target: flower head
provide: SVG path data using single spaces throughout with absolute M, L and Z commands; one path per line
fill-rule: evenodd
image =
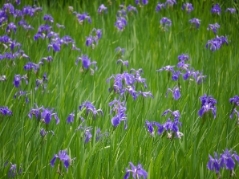
M 148 176 L 147 172 L 143 169 L 141 164 L 139 164 L 136 166 L 132 165 L 134 164 L 130 162 L 129 165 L 130 163 L 130 169 L 127 168 L 126 171 L 126 175 L 125 173 L 124 179 L 128 179 L 130 176 L 130 174 L 131 172 L 134 179 L 139 179 L 140 177 L 144 177 L 142 178 L 146 179 Z
M 194 9 L 192 4 L 190 3 L 184 3 L 182 7 L 182 10 L 184 10 L 189 13 L 192 11 L 194 10 L 192 9 Z
M 50 162 L 50 164 L 53 168 L 55 164 L 57 158 L 61 161 L 63 162 L 65 168 L 68 169 L 71 162 L 71 159 L 68 154 L 66 150 L 60 150 L 57 155 L 56 153 Z
M 103 4 L 101 4 L 98 9 L 98 13 L 102 14 L 100 13 L 107 11 L 107 7 Z
M 125 27 L 127 24 L 127 20 L 123 17 L 117 17 L 117 19 L 115 23 L 115 25 L 119 31 L 123 31 Z
M 9 115 L 8 116 L 12 115 L 12 112 L 8 107 L 4 106 L 0 106 L 0 114 L 5 116 Z
M 83 102 L 79 107 L 79 110 L 83 110 L 85 107 L 86 113 L 87 116 L 90 112 L 92 113 L 94 117 L 100 113 L 102 116 L 103 114 L 103 113 L 102 109 L 96 109 L 94 105 L 90 102 L 88 101 Z
M 197 18 L 192 18 L 194 19 L 190 19 L 189 21 L 193 26 L 194 24 L 195 28 L 199 28 L 200 26 L 200 21 L 202 21 Z
M 163 3 L 158 3 L 156 7 L 156 12 L 158 12 L 162 10 L 164 7 L 165 9 L 165 4 Z
M 215 106 L 217 102 L 213 97 L 209 96 L 207 96 L 206 94 L 200 97 L 201 103 L 201 108 L 198 112 L 199 116 L 201 117 L 206 113 L 211 110 L 214 116 L 214 120 L 216 117 L 216 106 Z
M 210 30 L 214 32 L 214 34 L 216 34 L 218 29 L 219 27 L 220 29 L 220 25 L 217 23 L 213 24 L 209 24 L 207 30 Z
M 211 11 L 212 14 L 216 14 L 220 15 L 221 11 L 221 8 L 219 4 L 216 4 L 212 6 Z
M 168 88 L 167 92 L 168 90 L 167 94 L 169 92 L 172 92 L 173 96 L 174 99 L 177 100 L 181 97 L 181 95 L 179 87 L 174 87 L 173 89 L 169 88 Z
M 232 14 L 236 13 L 236 9 L 234 8 L 228 8 L 227 7 L 226 12 L 230 12 Z
M 166 17 L 164 17 L 160 20 L 160 24 L 163 26 L 171 26 L 172 24 L 171 20 Z

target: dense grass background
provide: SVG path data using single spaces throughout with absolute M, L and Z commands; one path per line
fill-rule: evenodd
M 70 3 L 78 13 L 88 12 L 92 19 L 92 23 L 80 25 L 74 15 L 68 11 L 67 5 L 60 8 L 50 7 L 43 3 L 39 4 L 44 9 L 31 18 L 26 19 L 35 29 L 28 32 L 19 27 L 16 34 L 10 32 L 9 36 L 22 44 L 22 48 L 30 58 L 32 62 L 38 62 L 43 57 L 50 55 L 54 58 L 52 62 L 41 67 L 38 73 L 24 71 L 23 66 L 27 63 L 27 59 L 15 59 L 15 66 L 12 61 L 6 60 L 0 61 L 0 75 L 7 75 L 7 82 L 0 82 L 0 106 L 8 106 L 14 114 L 10 117 L 0 116 L 0 178 L 7 178 L 9 167 L 5 162 L 11 162 L 22 168 L 22 173 L 18 178 L 123 178 L 129 162 L 140 163 L 147 172 L 150 178 L 216 178 L 215 174 L 207 169 L 208 155 L 213 155 L 214 151 L 221 153 L 224 149 L 231 149 L 239 153 L 237 120 L 228 118 L 232 108 L 228 99 L 238 94 L 239 86 L 238 77 L 239 73 L 238 52 L 238 15 L 224 12 L 227 7 L 238 7 L 233 1 L 220 4 L 223 12 L 220 16 L 211 14 L 210 9 L 214 2 L 202 1 L 204 2 L 193 1 L 194 11 L 189 14 L 181 10 L 182 1 L 171 8 L 167 8 L 157 13 L 155 12 L 156 2 L 150 1 L 148 5 L 141 7 L 137 7 L 139 13 L 128 15 L 128 23 L 124 31 L 119 32 L 114 25 L 120 1 L 104 2 L 108 9 L 106 14 L 98 15 L 97 10 L 101 3 L 96 1 L 92 3 L 86 2 L 81 3 L 75 2 Z M 155 95 L 153 99 L 140 97 L 134 101 L 131 96 L 127 96 L 127 117 L 128 129 L 125 131 L 123 124 L 114 129 L 111 124 L 110 109 L 108 103 L 118 96 L 108 91 L 110 84 L 105 82 L 110 76 L 121 72 L 121 66 L 116 64 L 118 58 L 114 49 L 119 46 L 127 50 L 123 58 L 129 61 L 129 69 L 124 67 L 124 71 L 128 71 L 132 68 L 136 69 L 143 68 L 143 77 L 147 79 L 148 89 Z M 156 70 L 164 66 L 177 64 L 177 56 L 183 53 L 189 54 L 191 66 L 207 75 L 205 82 L 199 85 L 192 81 L 184 81 L 180 79 L 182 97 L 176 102 L 171 96 L 165 97 L 167 89 L 176 86 L 177 82 L 171 80 L 166 72 L 157 73 Z M 72 51 L 70 47 L 64 46 L 60 52 L 54 53 L 47 50 L 48 40 L 40 40 L 34 42 L 33 38 L 40 24 L 44 24 L 43 18 L 44 14 L 50 14 L 54 19 L 53 30 L 59 33 L 60 37 L 64 35 L 70 35 L 82 52 Z M 170 140 L 165 137 L 157 136 L 153 138 L 147 131 L 145 127 L 145 120 L 163 122 L 168 119 L 161 116 L 165 109 L 180 110 L 182 126 L 181 130 L 184 135 L 181 139 Z M 87 100 L 91 101 L 96 107 L 103 109 L 104 115 L 93 119 L 90 115 L 84 124 L 93 127 L 94 138 L 88 143 L 84 143 L 84 132 L 74 130 L 82 123 L 76 116 L 73 124 L 66 124 L 66 118 L 72 111 L 79 115 L 78 106 Z M 55 109 L 61 121 L 57 126 L 53 120 L 48 126 L 34 119 L 30 120 L 27 116 L 34 104 Z M 229 46 L 223 46 L 220 50 L 213 52 L 205 48 L 206 42 L 216 36 L 207 29 L 208 24 L 216 22 L 221 25 L 218 34 L 227 36 L 229 40 Z M 215 120 L 209 116 L 203 119 L 197 115 L 201 105 L 199 98 L 204 94 L 212 95 L 217 101 L 217 116 Z M 13 95 L 17 90 L 13 85 L 14 74 L 28 75 L 29 85 L 22 84 L 24 90 L 28 91 L 30 102 L 26 104 L 24 98 L 14 99 Z M 97 61 L 98 71 L 93 75 L 88 72 L 80 72 L 81 65 L 75 66 L 75 59 L 82 54 L 86 54 L 93 60 Z M 50 161 L 54 155 L 63 149 L 67 150 L 71 158 L 75 158 L 67 172 L 58 160 L 54 168 L 50 166 Z M 103 35 L 98 44 L 94 49 L 85 46 L 85 40 L 93 28 L 102 29 Z M 34 91 L 36 77 L 40 79 L 45 72 L 48 76 L 48 83 L 46 93 L 41 90 Z M 172 25 L 167 32 L 161 30 L 159 21 L 163 16 L 172 19 Z M 199 29 L 193 29 L 188 21 L 194 17 L 201 19 L 201 25 Z M 96 143 L 95 132 L 98 127 L 108 134 Z M 55 135 L 48 134 L 44 139 L 39 133 L 41 128 L 54 131 Z M 55 23 L 65 24 L 65 29 L 56 29 Z M 222 178 L 229 178 L 229 171 L 222 171 Z M 0 28 L 1 35 L 5 34 L 5 25 Z M 134 5 L 134 1 L 125 1 L 125 5 Z M 58 164 L 63 175 L 58 175 Z M 238 168 L 234 171 L 239 176 Z M 9 20 L 18 23 L 13 18 Z M 27 4 L 22 3 L 19 8 Z M 2 45 L 1 52 L 5 52 Z

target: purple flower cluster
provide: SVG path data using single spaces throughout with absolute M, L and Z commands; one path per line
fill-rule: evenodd
M 58 113 L 55 113 L 53 109 L 46 108 L 42 106 L 43 107 L 37 108 L 39 107 L 33 108 L 31 109 L 28 115 L 28 116 L 31 120 L 34 115 L 36 118 L 36 119 L 40 120 L 46 124 L 49 124 L 52 119 L 52 117 L 54 117 L 56 121 L 56 124 L 59 124 L 60 120 L 57 114 Z
M 178 100 L 181 96 L 180 90 L 178 86 L 174 87 L 173 89 L 169 88 L 168 87 L 168 92 L 171 92 L 173 94 L 173 98 L 176 100 Z M 167 97 L 167 94 L 166 95 Z
M 103 4 L 101 4 L 98 9 L 98 13 L 101 14 L 102 14 L 102 13 L 107 11 L 107 7 Z
M 100 38 L 102 38 L 102 30 L 100 29 L 95 29 L 95 28 L 91 31 L 90 35 L 86 38 L 86 46 L 91 46 L 92 48 L 96 47 L 94 46 L 97 45 Z
M 193 18 L 188 21 L 194 26 L 194 27 L 198 29 L 200 26 L 200 22 L 201 20 L 197 18 Z
M 72 13 L 75 14 L 78 20 L 79 24 L 83 24 L 84 21 L 88 21 L 88 23 L 91 23 L 92 22 L 91 17 L 87 14 L 89 13 L 82 13 L 82 14 L 75 12 Z
M 204 114 L 210 111 L 212 111 L 212 113 L 214 117 L 215 120 L 216 116 L 216 106 L 214 106 L 218 103 L 217 102 L 213 97 L 209 96 L 207 96 L 206 94 L 200 97 L 201 104 L 201 107 L 199 111 L 198 112 L 199 116 L 202 117 L 203 117 Z
M 138 5 L 142 5 L 140 4 L 144 5 L 147 5 L 148 4 L 148 0 L 135 0 L 135 4 Z
M 167 136 L 170 140 L 171 139 L 174 137 L 181 138 L 183 135 L 184 134 L 179 131 L 179 127 L 181 126 L 181 122 L 179 121 L 180 115 L 179 111 L 178 110 L 174 111 L 168 109 L 163 112 L 162 116 L 166 116 L 167 114 L 171 114 L 171 118 L 170 116 L 167 121 L 163 124 L 161 124 L 157 122 L 153 121 L 154 122 L 146 121 L 145 124 L 148 132 L 153 136 L 155 135 L 155 128 L 157 128 L 157 131 L 158 135 L 163 135 L 165 131 L 166 133 L 167 131 Z M 171 119 L 172 118 L 174 119 Z
M 10 162 L 6 162 L 4 166 L 6 167 L 9 163 L 10 165 L 10 167 L 8 171 L 8 178 L 13 178 L 17 177 L 17 176 L 22 174 L 22 167 L 20 166 L 21 167 L 17 167 L 17 164 L 13 164 Z
M 214 34 L 218 34 L 217 33 L 218 28 L 220 28 L 220 25 L 217 23 L 213 24 L 209 24 L 207 30 L 209 30 L 213 31 Z
M 102 116 L 103 114 L 103 113 L 102 109 L 96 109 L 96 108 L 91 102 L 87 101 L 83 102 L 79 107 L 80 112 L 81 110 L 85 109 L 86 113 L 86 115 L 89 115 L 91 112 L 94 118 L 95 118 L 97 114 L 98 116 L 99 112 Z
M 116 100 L 116 99 L 112 101 L 109 103 L 110 109 L 111 107 L 110 114 L 114 115 L 112 119 L 111 120 L 112 125 L 115 127 L 117 127 L 121 122 L 125 122 L 124 123 L 125 130 L 127 128 L 126 119 L 127 121 L 126 110 L 125 102 L 121 102 L 120 100 Z
M 13 83 L 16 88 L 19 88 L 21 85 L 21 81 L 24 80 L 25 80 L 25 83 L 28 84 L 27 75 L 24 75 L 22 76 L 18 74 L 14 76 L 14 79 Z
M 230 170 L 232 175 L 234 174 L 234 169 L 236 165 L 235 161 L 237 161 L 239 164 L 239 157 L 237 153 L 227 149 L 221 154 L 220 155 L 215 152 L 213 158 L 210 154 L 209 156 L 209 160 L 207 164 L 207 168 L 212 171 L 214 171 L 218 176 L 220 171 L 222 169 Z
M 77 66 L 78 64 L 78 62 L 81 61 L 82 63 L 82 65 L 83 69 L 87 70 L 89 69 L 91 70 L 91 74 L 95 74 L 94 73 L 97 69 L 96 63 L 98 62 L 94 61 L 91 61 L 89 57 L 87 55 L 83 55 L 80 57 L 78 57 L 75 63 Z M 94 69 L 90 68 L 91 65 L 95 66 L 94 67 Z
M 7 115 L 9 116 L 12 115 L 12 112 L 8 107 L 4 106 L 0 106 L 0 114 L 4 116 L 8 116 Z
M 220 15 L 221 11 L 221 8 L 219 4 L 214 4 L 216 5 L 213 5 L 211 9 L 211 13 L 214 14 Z
M 72 160 L 68 154 L 66 150 L 60 150 L 57 155 L 56 153 L 50 162 L 50 164 L 53 168 L 55 164 L 57 158 L 62 162 L 63 162 L 65 168 L 68 169 L 71 163 L 71 159 Z
M 142 69 L 137 70 L 131 69 L 131 73 L 125 72 L 121 74 L 112 75 L 111 77 L 107 79 L 107 83 L 108 82 L 112 79 L 114 79 L 113 89 L 115 93 L 117 93 L 121 95 L 122 96 L 126 94 L 126 93 L 130 94 L 133 98 L 133 99 L 137 99 L 138 96 L 141 95 L 145 97 L 153 97 L 153 95 L 149 92 L 137 91 L 136 88 L 136 84 L 141 83 L 143 83 L 145 88 L 147 87 L 146 83 L 146 79 L 141 77 Z
M 239 123 L 239 111 L 237 109 L 239 105 L 239 96 L 237 95 L 235 95 L 235 96 L 229 99 L 229 102 L 234 105 L 233 106 L 232 110 L 230 114 L 230 116 L 231 120 L 234 116 L 235 113 L 238 120 L 238 125 Z
M 197 71 L 194 70 L 190 65 L 190 64 L 185 63 L 189 60 L 189 56 L 186 54 L 182 54 L 178 56 L 178 61 L 179 61 L 177 65 L 177 69 L 173 66 L 168 65 L 157 70 L 157 72 L 166 71 L 171 72 L 172 74 L 172 79 L 173 81 L 177 81 L 179 79 L 180 75 L 182 76 L 184 80 L 186 80 L 191 79 L 196 81 L 198 85 L 199 84 L 200 84 L 206 76 L 204 76 L 201 72 Z M 175 87 L 175 89 L 174 92 L 176 89 Z
M 124 179 L 128 179 L 130 176 L 130 174 L 131 172 L 134 179 L 138 179 L 142 177 L 142 178 L 146 179 L 148 177 L 148 173 L 144 170 L 141 164 L 139 164 L 136 166 L 135 167 L 131 161 L 130 164 L 129 162 L 131 168 L 129 170 L 127 167 L 126 172 L 126 173 L 124 177 Z
M 209 40 L 208 41 L 206 45 L 206 48 L 208 48 L 212 51 L 215 51 L 220 49 L 223 44 L 228 44 L 228 40 L 226 36 L 216 36 L 216 38 Z
M 184 10 L 188 13 L 191 13 L 189 12 L 193 11 L 193 9 L 194 9 L 192 4 L 190 3 L 184 3 L 182 6 L 182 10 Z
M 167 30 L 166 27 L 170 27 L 172 25 L 172 21 L 166 17 L 162 17 L 160 21 L 160 25 L 161 24 L 164 29 L 165 27 L 165 30 Z
M 230 12 L 232 14 L 236 13 L 236 9 L 234 8 L 228 8 L 227 7 L 226 12 Z

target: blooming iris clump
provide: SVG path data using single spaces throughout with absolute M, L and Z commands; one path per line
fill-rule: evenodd
M 210 111 L 212 111 L 212 113 L 214 117 L 215 120 L 216 116 L 216 106 L 215 106 L 217 102 L 213 97 L 209 96 L 207 96 L 206 94 L 200 97 L 201 104 L 201 108 L 198 112 L 199 116 L 202 117 L 203 117 L 204 114 Z
M 127 21 L 125 17 L 117 17 L 117 19 L 115 23 L 115 25 L 119 31 L 123 31 L 126 25 L 127 25 Z
M 107 11 L 107 7 L 103 4 L 101 4 L 98 9 L 98 13 L 100 14 Z
M 48 14 L 45 14 L 43 18 L 44 21 L 52 23 L 54 22 L 54 20 L 52 16 Z
M 143 168 L 141 164 L 139 164 L 136 166 L 134 166 L 132 162 L 128 163 L 130 164 L 130 169 L 127 168 L 126 171 L 126 175 L 125 173 L 124 179 L 128 179 L 130 176 L 130 174 L 131 172 L 134 179 L 138 179 L 142 177 L 142 178 L 147 179 L 148 175 L 148 174 Z
M 57 155 L 56 153 L 50 162 L 50 164 L 53 168 L 55 164 L 57 158 L 62 162 L 63 162 L 65 168 L 68 169 L 70 165 L 71 161 L 71 159 L 66 150 L 60 150 Z
M 111 120 L 112 125 L 115 127 L 116 127 L 122 122 L 124 122 L 124 127 L 126 130 L 127 126 L 126 122 L 127 118 L 126 113 L 126 109 L 125 102 L 121 102 L 120 100 L 116 100 L 116 99 L 112 101 L 109 103 L 110 109 L 111 107 L 110 112 L 110 114 L 113 114 L 114 116 Z
M 96 61 L 91 61 L 89 57 L 87 55 L 83 55 L 80 57 L 78 57 L 75 63 L 77 65 L 80 60 L 82 63 L 83 70 L 84 69 L 86 70 L 90 69 L 92 74 L 97 70 L 96 62 L 97 63 Z M 91 65 L 95 66 L 94 67 L 94 69 L 90 68 Z
M 171 114 L 171 118 L 170 116 L 167 121 L 163 124 L 157 123 L 159 122 L 151 121 L 153 122 L 147 121 L 146 120 L 145 125 L 146 127 L 148 132 L 153 136 L 155 135 L 155 128 L 157 128 L 157 134 L 159 135 L 163 135 L 165 131 L 166 133 L 167 131 L 167 137 L 170 139 L 174 138 L 172 137 L 181 138 L 183 135 L 184 134 L 179 131 L 179 127 L 181 126 L 181 122 L 179 121 L 180 115 L 179 110 L 173 111 L 169 109 L 168 109 L 163 112 L 162 116 L 166 116 L 167 114 Z M 172 118 L 174 119 L 171 119 Z
M 28 63 L 24 65 L 24 70 L 29 71 L 29 70 L 33 70 L 35 73 L 39 70 L 40 66 L 42 63 L 43 62 L 36 63 L 30 62 L 26 62 Z
M 219 27 L 220 29 L 220 25 L 217 23 L 213 24 L 209 24 L 207 30 L 210 30 L 214 32 L 214 34 L 216 34 L 218 29 Z
M 98 41 L 101 37 L 102 39 L 102 30 L 100 29 L 95 29 L 95 28 L 91 31 L 90 36 L 87 37 L 86 41 L 85 45 L 86 43 L 86 46 L 92 46 L 90 47 L 94 48 L 94 46 L 98 44 Z
M 236 161 L 239 162 L 239 158 L 238 154 L 234 151 L 233 151 L 226 149 L 223 153 L 219 155 L 219 154 L 215 152 L 213 158 L 210 154 L 209 156 L 209 160 L 207 164 L 207 168 L 212 171 L 214 171 L 220 178 L 220 173 L 219 173 L 221 169 L 223 169 L 230 170 L 232 177 L 235 173 L 234 174 L 234 169 L 236 165 Z
M 53 109 L 50 109 L 42 107 L 38 108 L 38 107 L 36 108 L 32 108 L 28 114 L 28 116 L 31 120 L 34 115 L 38 120 L 40 120 L 46 124 L 49 124 L 53 116 L 55 118 L 56 122 L 56 124 L 59 124 L 60 120 L 56 112 L 55 114 Z
M 211 11 L 212 14 L 216 14 L 220 15 L 221 11 L 221 8 L 219 4 L 216 4 L 212 6 Z
M 12 112 L 8 107 L 4 106 L 0 106 L 0 114 L 4 116 L 8 116 L 7 115 L 9 116 L 12 115 Z
M 182 6 L 182 10 L 184 10 L 189 13 L 192 11 L 194 10 L 192 9 L 194 9 L 192 4 L 190 3 L 184 3 Z
M 196 84 L 200 84 L 206 76 L 204 76 L 201 72 L 197 71 L 194 70 L 190 65 L 190 64 L 185 63 L 189 60 L 189 56 L 186 54 L 182 54 L 178 56 L 178 61 L 179 61 L 176 67 L 174 66 L 168 65 L 157 70 L 157 72 L 166 71 L 172 73 L 172 79 L 173 81 L 177 81 L 179 79 L 180 75 L 182 76 L 184 80 L 189 80 L 187 79 L 194 80 L 198 83 Z
M 173 96 L 174 99 L 177 100 L 181 97 L 181 95 L 179 87 L 175 86 L 177 87 L 172 88 L 174 89 L 168 88 L 169 93 L 170 92 L 172 92 Z
M 190 19 L 189 21 L 195 28 L 199 28 L 200 26 L 200 21 L 202 21 L 197 18 L 192 18 L 194 19 Z
M 135 0 L 135 4 L 138 5 L 142 4 L 143 5 L 147 5 L 148 4 L 148 0 L 141 0 L 141 3 L 140 0 Z
M 119 94 L 122 96 L 126 94 L 126 93 L 130 94 L 133 98 L 133 99 L 137 99 L 137 98 L 139 95 L 153 97 L 153 95 L 149 92 L 145 93 L 147 92 L 138 91 L 137 92 L 136 87 L 138 83 L 144 84 L 144 88 L 147 88 L 146 81 L 146 79 L 141 77 L 142 69 L 137 70 L 131 69 L 131 73 L 125 72 L 124 72 L 121 74 L 112 75 L 111 77 L 107 79 L 107 83 L 108 82 L 112 79 L 114 79 L 114 83 L 112 88 L 110 88 L 110 90 L 114 90 L 114 92 Z
M 176 4 L 177 3 L 176 0 L 166 0 L 165 5 L 168 6 L 172 6 Z
M 228 8 L 227 7 L 226 12 L 230 12 L 232 14 L 236 13 L 236 9 L 234 8 Z
M 158 12 L 162 10 L 164 7 L 165 9 L 165 4 L 163 3 L 158 3 L 156 7 L 156 12 Z
M 89 13 L 85 13 L 79 14 L 81 13 L 74 12 L 74 13 L 76 16 L 78 20 L 79 24 L 83 24 L 84 21 L 88 21 L 88 23 L 91 23 L 92 22 L 91 17 L 87 14 Z
M 14 80 L 13 83 L 16 88 L 19 88 L 21 84 L 21 80 L 24 79 L 26 84 L 28 84 L 27 75 L 24 75 L 22 76 L 18 74 L 14 76 Z
M 216 38 L 209 40 L 208 41 L 206 45 L 206 48 L 208 48 L 212 51 L 216 51 L 216 50 L 220 49 L 223 44 L 228 44 L 228 40 L 226 36 L 216 36 Z
M 79 109 L 80 111 L 84 109 L 86 110 L 86 115 L 89 115 L 87 114 L 92 113 L 94 118 L 100 113 L 102 116 L 103 114 L 103 113 L 102 109 L 96 109 L 96 108 L 91 102 L 87 101 L 83 102 L 79 107 Z
M 165 29 L 163 30 L 167 30 L 167 27 L 170 27 L 172 24 L 171 20 L 165 17 L 164 17 L 162 18 L 161 18 L 160 22 L 161 26 Z

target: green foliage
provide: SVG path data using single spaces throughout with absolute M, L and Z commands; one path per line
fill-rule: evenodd
M 6 178 L 10 167 L 4 163 L 10 162 L 22 167 L 22 173 L 16 178 L 123 178 L 127 166 L 130 161 L 135 164 L 140 163 L 147 172 L 150 178 L 216 178 L 215 174 L 207 169 L 208 156 L 215 151 L 221 152 L 226 148 L 235 150 L 239 152 L 237 120 L 229 118 L 232 107 L 228 99 L 237 94 L 239 89 L 238 75 L 238 18 L 236 14 L 229 14 L 224 12 L 219 16 L 210 14 L 212 2 L 205 1 L 201 3 L 194 1 L 194 10 L 191 14 L 181 11 L 181 3 L 156 13 L 155 9 L 156 3 L 150 1 L 148 6 L 137 7 L 138 13 L 128 15 L 128 23 L 123 32 L 118 31 L 114 25 L 119 2 L 104 3 L 108 9 L 107 14 L 98 14 L 97 9 L 100 4 L 97 0 L 92 3 L 80 1 L 72 1 L 72 4 L 63 0 L 59 3 L 65 4 L 59 8 L 52 7 L 46 4 L 41 4 L 43 11 L 26 20 L 34 27 L 34 30 L 27 32 L 20 28 L 11 37 L 22 44 L 22 48 L 32 61 L 36 63 L 43 57 L 50 55 L 54 58 L 52 62 L 44 64 L 37 73 L 32 72 L 26 72 L 23 68 L 27 61 L 26 59 L 17 59 L 13 62 L 9 60 L 0 60 L 0 75 L 6 75 L 8 79 L 4 82 L 0 82 L 0 106 L 7 106 L 13 111 L 13 115 L 9 117 L 0 115 L 0 178 Z M 142 68 L 144 77 L 148 86 L 148 90 L 154 95 L 153 99 L 140 97 L 134 101 L 131 96 L 127 96 L 127 129 L 121 124 L 116 128 L 112 127 L 110 111 L 108 103 L 118 96 L 109 91 L 110 83 L 105 82 L 110 76 L 121 72 L 121 67 L 115 63 L 118 59 L 114 49 L 119 46 L 126 49 L 124 59 L 129 61 L 129 68 L 124 67 L 125 71 Z M 191 58 L 189 62 L 195 69 L 201 71 L 207 76 L 204 83 L 198 85 L 195 81 L 185 81 L 180 78 L 181 98 L 176 102 L 170 95 L 166 96 L 167 89 L 176 86 L 177 82 L 171 80 L 166 72 L 156 72 L 156 70 L 164 66 L 177 64 L 177 56 L 186 52 Z M 39 26 L 44 23 L 43 16 L 50 13 L 54 19 L 53 30 L 61 36 L 68 35 L 74 39 L 81 52 L 72 51 L 70 46 L 63 46 L 60 52 L 47 51 L 48 40 L 40 40 L 34 42 L 33 38 Z M 180 131 L 185 135 L 180 139 L 168 139 L 164 136 L 151 136 L 145 127 L 145 120 L 163 123 L 168 119 L 161 116 L 165 109 L 179 110 L 181 114 L 180 120 L 183 124 Z M 97 109 L 101 108 L 105 114 L 94 119 L 92 116 L 88 116 L 84 124 L 92 127 L 93 137 L 89 143 L 84 143 L 84 133 L 76 128 L 83 123 L 76 116 L 72 124 L 67 124 L 66 119 L 72 111 L 78 116 L 86 111 L 79 112 L 78 106 L 87 100 L 93 102 Z M 28 114 L 35 104 L 54 109 L 57 113 L 61 121 L 57 126 L 52 120 L 48 126 L 34 118 L 29 120 Z M 229 45 L 223 46 L 220 50 L 213 52 L 205 48 L 207 41 L 215 37 L 213 33 L 207 30 L 208 23 L 220 23 L 219 35 L 228 35 Z M 199 97 L 204 94 L 212 95 L 217 101 L 217 116 L 215 120 L 211 117 L 203 119 L 198 116 L 200 105 Z M 14 95 L 17 90 L 13 85 L 14 74 L 28 75 L 29 85 L 22 84 L 28 93 L 29 103 L 25 103 L 24 98 L 14 99 Z M 87 71 L 82 71 L 81 62 L 75 66 L 75 59 L 85 53 L 93 60 L 97 61 L 98 70 L 92 75 Z M 55 154 L 65 149 L 73 160 L 67 171 L 58 159 L 54 167 L 50 167 L 50 161 Z M 85 46 L 85 40 L 93 28 L 102 29 L 104 35 L 94 49 Z M 67 5 L 72 5 L 78 13 L 88 12 L 92 19 L 92 23 L 79 24 L 75 16 L 68 9 Z M 40 89 L 34 90 L 36 79 L 41 77 L 45 72 L 48 76 L 48 84 L 45 92 Z M 159 21 L 163 16 L 172 19 L 172 26 L 167 31 L 163 31 L 160 27 Z M 199 29 L 192 28 L 188 20 L 194 17 L 201 19 L 201 25 Z M 40 134 L 40 128 L 55 131 L 53 136 L 50 132 L 43 138 Z M 96 133 L 98 127 L 105 134 L 100 141 L 96 141 Z M 64 24 L 66 29 L 57 29 L 54 23 Z M 223 178 L 230 176 L 228 171 L 222 171 Z M 0 30 L 3 35 L 6 26 L 2 25 Z M 126 6 L 133 2 L 126 1 Z M 239 176 L 239 169 L 234 172 Z M 222 8 L 228 7 L 224 3 Z M 1 52 L 5 52 L 2 45 Z

